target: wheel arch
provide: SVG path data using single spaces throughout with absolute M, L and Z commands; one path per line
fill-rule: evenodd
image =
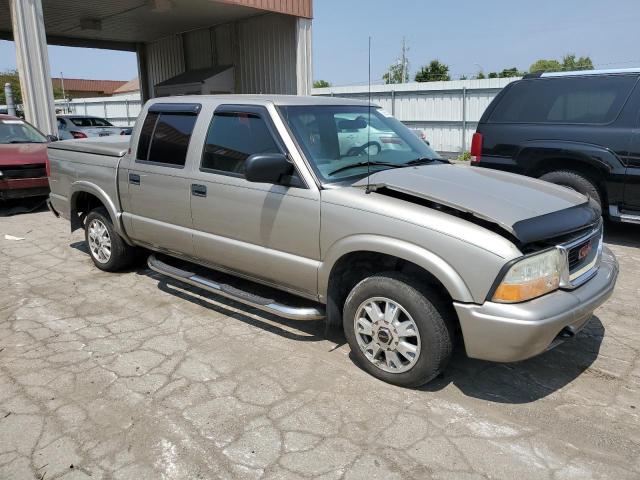
M 379 273 L 385 271 L 407 271 L 418 275 L 424 280 L 438 287 L 449 299 L 462 302 L 474 302 L 473 297 L 468 287 L 460 275 L 443 259 L 434 253 L 416 245 L 396 239 L 366 235 L 355 235 L 341 240 L 330 248 L 319 270 L 319 298 L 327 303 L 327 320 L 329 324 L 336 325 L 340 324 L 342 315 L 342 306 L 352 286 L 363 278 L 363 274 Z
M 77 181 L 71 187 L 69 207 L 71 230 L 72 232 L 83 227 L 83 221 L 90 210 L 100 207 L 104 207 L 108 214 L 116 232 L 124 239 L 127 244 L 132 244 L 125 232 L 120 221 L 120 216 L 117 208 L 113 201 L 105 191 L 98 186 L 92 183 L 84 181 Z

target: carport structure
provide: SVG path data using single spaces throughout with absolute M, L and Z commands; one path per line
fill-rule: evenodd
M 46 133 L 57 134 L 47 44 L 120 50 L 136 52 L 142 96 L 145 100 L 154 96 L 154 86 L 183 72 L 222 66 L 233 66 L 235 93 L 309 94 L 311 89 L 311 34 L 312 0 L 0 0 L 0 39 L 15 40 L 18 66 L 26 118 Z

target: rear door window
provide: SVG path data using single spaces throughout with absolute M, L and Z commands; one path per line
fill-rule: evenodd
M 142 161 L 180 168 L 185 166 L 188 147 L 197 118 L 197 113 L 172 111 L 166 112 L 150 111 L 143 124 L 138 142 L 137 161 Z
M 489 122 L 500 123 L 547 123 L 570 124 L 607 124 L 616 119 L 636 82 L 638 76 L 621 75 L 613 76 L 550 78 L 526 80 L 513 84 L 506 93 L 491 115 Z
M 201 169 L 234 176 L 243 176 L 245 163 L 248 157 L 257 153 L 277 153 L 281 152 L 265 121 L 260 115 L 249 112 L 226 112 L 222 111 L 214 114 L 206 139 L 202 158 Z

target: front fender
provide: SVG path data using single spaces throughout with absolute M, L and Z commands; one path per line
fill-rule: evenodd
M 440 281 L 454 300 L 460 302 L 474 302 L 473 298 L 468 287 L 460 275 L 443 259 L 434 253 L 414 244 L 393 238 L 367 234 L 359 234 L 339 239 L 327 251 L 319 270 L 319 295 L 321 299 L 326 299 L 331 271 L 340 258 L 347 254 L 365 251 L 390 255 L 413 263 L 425 269 Z
M 132 244 L 124 229 L 121 220 L 121 216 L 119 211 L 113 200 L 102 188 L 95 184 L 87 181 L 75 181 L 70 188 L 70 214 L 72 231 L 81 227 L 73 221 L 77 219 L 76 210 L 76 205 L 78 194 L 85 192 L 93 195 L 99 199 L 106 209 L 109 214 L 115 230 L 127 243 Z

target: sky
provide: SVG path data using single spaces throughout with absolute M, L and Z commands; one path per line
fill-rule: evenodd
M 432 59 L 438 59 L 448 65 L 454 79 L 461 75 L 472 76 L 482 69 L 486 73 L 514 67 L 524 71 L 538 58 L 560 58 L 567 53 L 590 56 L 597 68 L 640 67 L 640 33 L 640 0 L 439 0 L 314 0 L 313 53 L 314 78 L 327 80 L 334 85 L 365 84 L 368 77 L 368 37 L 372 36 L 372 80 L 379 83 L 388 66 L 398 57 L 403 36 L 407 41 L 411 75 Z M 49 51 L 52 76 L 59 76 L 61 72 L 68 78 L 129 80 L 137 75 L 135 53 L 51 46 Z M 0 40 L 0 71 L 15 67 L 15 50 L 12 42 Z

